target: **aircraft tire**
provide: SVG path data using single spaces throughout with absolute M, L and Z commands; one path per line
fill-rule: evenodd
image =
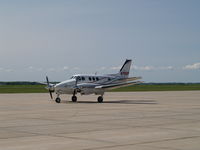
M 97 99 L 99 103 L 102 103 L 103 101 L 103 97 L 101 96 L 99 96 L 98 99 Z
M 77 102 L 77 97 L 76 96 L 72 96 L 72 102 Z
M 60 103 L 61 101 L 61 100 L 58 96 L 55 100 L 56 103 Z

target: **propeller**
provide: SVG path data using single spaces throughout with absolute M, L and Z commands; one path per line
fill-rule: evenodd
M 47 88 L 50 94 L 51 99 L 53 99 L 52 92 L 54 92 L 54 89 L 52 89 L 53 87 L 54 86 L 50 85 L 48 77 L 46 75 L 47 87 Z

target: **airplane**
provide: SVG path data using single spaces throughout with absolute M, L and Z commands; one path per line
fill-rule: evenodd
M 57 96 L 55 100 L 56 103 L 60 103 L 62 98 L 58 97 L 62 94 L 72 94 L 72 99 L 71 97 L 72 102 L 77 102 L 77 96 L 75 96 L 79 93 L 82 95 L 87 95 L 91 94 L 100 95 L 97 99 L 98 102 L 101 103 L 103 102 L 103 96 L 104 94 L 107 90 L 126 86 L 142 83 L 141 81 L 136 81 L 142 78 L 140 77 L 129 77 L 129 73 L 132 61 L 133 60 L 127 59 L 126 60 L 121 68 L 118 73 L 114 74 L 100 75 L 94 75 L 80 74 L 74 75 L 68 80 L 63 81 L 57 84 L 51 84 L 49 81 L 48 77 L 46 75 L 46 81 L 47 87 L 45 88 L 49 91 L 51 99 L 53 99 L 52 93 L 55 92 Z

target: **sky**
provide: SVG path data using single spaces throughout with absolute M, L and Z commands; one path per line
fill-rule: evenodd
M 130 76 L 142 76 L 144 82 L 200 82 L 200 0 L 16 0 L 0 0 L 0 81 L 44 81 L 47 74 L 51 81 L 60 81 L 65 80 L 74 74 L 96 74 L 117 73 L 126 59 L 132 59 L 133 61 Z

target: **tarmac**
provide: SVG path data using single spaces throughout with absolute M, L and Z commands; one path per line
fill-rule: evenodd
M 178 92 L 124 92 L 114 93 L 108 92 L 104 97 L 104 103 L 96 103 L 97 96 L 93 95 L 89 96 L 78 96 L 78 102 L 74 103 L 67 101 L 72 98 L 68 95 L 64 95 L 60 98 L 64 99 L 59 105 L 52 100 L 51 101 L 48 93 L 38 94 L 0 94 L 0 150 L 76 150 L 152 150 L 200 150 L 200 91 L 180 91 Z

